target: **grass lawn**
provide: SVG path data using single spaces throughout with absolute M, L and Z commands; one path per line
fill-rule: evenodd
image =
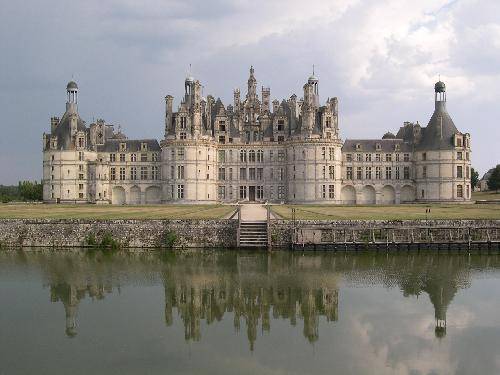
M 223 218 L 235 209 L 231 206 L 223 205 L 161 205 L 139 206 L 87 205 L 58 205 L 36 204 L 0 204 L 0 218 L 29 218 L 78 219 L 204 219 Z
M 484 192 L 472 192 L 472 200 L 500 200 L 500 193 L 497 193 L 493 191 L 486 191 Z
M 285 219 L 292 219 L 292 214 L 291 207 L 296 208 L 296 218 L 308 220 L 389 220 L 418 219 L 500 219 L 500 205 L 496 204 L 485 204 L 477 205 L 473 204 L 455 205 L 444 205 L 432 204 L 420 205 L 414 204 L 412 205 L 376 206 L 347 206 L 325 205 L 280 205 L 272 206 L 273 211 Z M 425 215 L 428 208 L 432 209 L 430 214 Z

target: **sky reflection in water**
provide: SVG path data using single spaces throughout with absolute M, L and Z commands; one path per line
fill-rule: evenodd
M 500 374 L 500 256 L 423 253 L 385 254 L 355 254 L 239 253 L 232 250 L 165 254 L 156 253 L 112 254 L 73 252 L 4 252 L 0 253 L 0 294 L 2 305 L 0 316 L 0 374 L 25 373 L 105 373 L 128 374 L 142 373 L 257 374 L 387 374 Z

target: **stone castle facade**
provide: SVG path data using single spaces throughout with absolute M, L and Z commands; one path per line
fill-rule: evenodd
M 270 89 L 262 87 L 259 98 L 253 69 L 251 67 L 246 96 L 242 98 L 239 89 L 234 90 L 234 103 L 226 106 L 212 96 L 202 97 L 202 84 L 190 76 L 186 78 L 184 95 L 178 109 L 174 112 L 172 95 L 166 96 L 164 139 L 159 142 L 153 139 L 131 140 L 101 119 L 87 126 L 78 113 L 78 85 L 72 81 L 68 83 L 66 110 L 62 118 L 51 118 L 51 132 L 43 135 L 43 168 L 44 202 L 135 204 L 235 202 L 242 201 L 348 204 L 396 204 L 408 202 L 462 202 L 470 200 L 470 135 L 458 131 L 446 109 L 446 87 L 442 81 L 435 84 L 435 110 L 427 126 L 406 122 L 396 134 L 386 133 L 381 139 L 365 140 L 348 139 L 344 142 L 340 139 L 337 98 L 328 98 L 322 106 L 319 99 L 319 81 L 313 74 L 303 87 L 303 97 L 299 99 L 294 93 L 288 100 L 271 102 Z

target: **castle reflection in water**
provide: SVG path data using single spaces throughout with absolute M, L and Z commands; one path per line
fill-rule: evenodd
M 186 341 L 198 341 L 202 339 L 202 321 L 209 325 L 224 319 L 232 319 L 236 332 L 245 329 L 252 350 L 259 331 L 270 331 L 273 320 L 287 320 L 292 326 L 303 325 L 303 335 L 312 343 L 319 339 L 319 321 L 336 322 L 339 318 L 339 294 L 341 285 L 358 285 L 363 286 L 382 285 L 389 288 L 399 288 L 405 297 L 427 293 L 434 308 L 436 322 L 435 333 L 438 338 L 446 335 L 446 315 L 447 309 L 458 290 L 469 286 L 471 274 L 477 268 L 500 267 L 499 256 L 478 256 L 423 254 L 332 254 L 318 253 L 305 255 L 287 252 L 271 253 L 221 252 L 192 252 L 163 255 L 151 253 L 105 255 L 98 253 L 91 256 L 85 253 L 51 254 L 37 253 L 22 257 L 22 261 L 41 268 L 53 302 L 62 302 L 66 315 L 66 333 L 70 338 L 77 334 L 77 312 L 80 301 L 86 298 L 99 300 L 129 284 L 153 285 L 164 284 L 164 313 L 166 326 L 171 326 L 179 318 L 183 323 Z

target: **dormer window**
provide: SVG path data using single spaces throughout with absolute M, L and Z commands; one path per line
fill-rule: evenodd
M 147 144 L 146 142 L 142 142 L 141 145 L 141 151 L 147 151 L 148 147 L 147 148 Z
M 400 145 L 398 144 L 397 143 L 394 147 L 395 150 L 398 151 L 400 150 Z
M 279 131 L 283 131 L 284 129 L 284 121 L 283 119 L 279 119 L 277 122 L 277 130 Z
M 361 150 L 361 144 L 356 144 L 355 148 L 356 146 L 356 150 Z
M 126 148 L 126 143 L 120 143 L 120 150 L 121 152 L 125 152 L 127 147 Z
M 462 147 L 462 138 L 458 137 L 457 136 L 456 142 L 456 146 L 458 147 Z
M 219 121 L 219 131 L 224 132 L 226 131 L 226 128 L 225 121 Z
M 180 119 L 180 128 L 182 129 L 186 129 L 187 122 L 187 118 L 184 116 L 183 115 Z
M 331 117 L 327 117 L 326 120 L 326 128 L 331 128 Z
M 185 140 L 186 138 L 186 132 L 180 132 L 179 137 L 181 140 Z
M 381 145 L 377 143 L 376 146 L 376 150 L 381 150 Z
M 84 139 L 83 137 L 79 137 L 78 140 L 78 146 L 79 148 L 83 148 L 84 146 Z

